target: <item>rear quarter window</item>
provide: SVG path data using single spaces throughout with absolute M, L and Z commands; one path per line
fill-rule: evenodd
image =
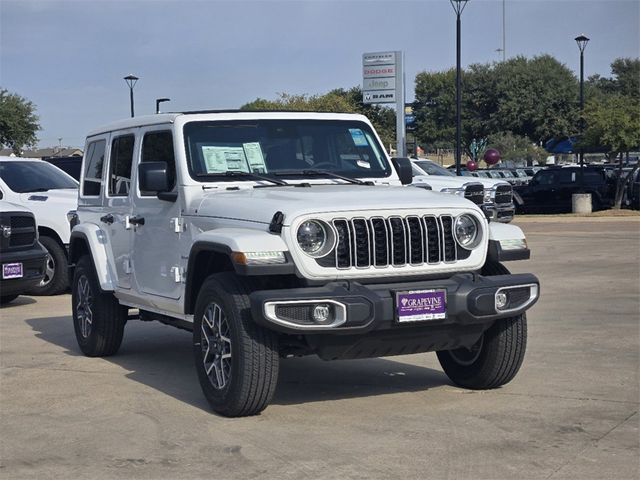
M 82 186 L 82 196 L 99 196 L 101 188 L 106 142 L 105 140 L 99 140 L 90 143 L 87 148 L 84 170 L 84 178 Z

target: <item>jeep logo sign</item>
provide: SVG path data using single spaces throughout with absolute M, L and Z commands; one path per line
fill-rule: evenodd
M 402 88 L 402 52 L 393 51 L 389 52 L 367 53 L 363 54 L 363 101 L 365 104 L 388 103 L 395 103 L 401 97 L 401 93 L 398 93 L 398 87 Z

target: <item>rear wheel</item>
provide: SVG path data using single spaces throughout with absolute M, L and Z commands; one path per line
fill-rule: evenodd
M 453 382 L 462 387 L 473 389 L 490 389 L 499 387 L 511 381 L 520 369 L 526 352 L 527 330 L 526 314 L 498 320 L 487 330 L 481 336 L 475 344 L 469 347 L 461 347 L 457 349 L 437 352 L 437 356 L 444 371 Z M 509 274 L 508 269 L 496 262 L 489 262 L 482 268 L 482 274 L 487 276 Z
M 84 255 L 77 263 L 72 284 L 72 311 L 75 334 L 80 348 L 84 354 L 91 357 L 108 356 L 116 353 L 122 342 L 124 326 L 127 318 L 127 308 L 120 305 L 113 293 L 101 291 L 90 255 Z
M 274 394 L 277 381 L 279 362 L 277 338 L 274 333 L 254 323 L 251 317 L 248 291 L 243 283 L 233 274 L 224 273 L 210 276 L 204 283 L 199 292 L 195 308 L 193 338 L 194 346 L 194 357 L 199 380 L 204 394 L 214 411 L 223 415 L 233 417 L 254 415 L 265 409 Z
M 45 274 L 43 280 L 36 286 L 31 289 L 30 293 L 34 295 L 44 296 L 55 295 L 62 293 L 68 288 L 69 281 L 68 274 L 68 264 L 66 254 L 63 247 L 53 238 L 46 236 L 41 236 L 39 240 L 42 245 L 47 251 L 47 257 L 45 267 Z

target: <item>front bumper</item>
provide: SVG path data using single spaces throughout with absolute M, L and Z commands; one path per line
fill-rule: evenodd
M 256 322 L 270 329 L 289 334 L 319 334 L 342 335 L 365 334 L 376 331 L 392 330 L 397 332 L 408 326 L 422 330 L 434 327 L 448 327 L 489 324 L 500 318 L 512 317 L 523 313 L 537 301 L 539 293 L 539 281 L 533 274 L 517 274 L 494 276 L 482 276 L 470 273 L 458 274 L 446 279 L 419 281 L 401 283 L 364 285 L 351 281 L 332 282 L 320 287 L 256 291 L 250 295 L 252 315 Z M 396 318 L 396 292 L 434 290 L 446 290 L 446 315 L 444 319 L 405 323 L 399 323 Z M 336 321 L 331 324 L 320 325 L 305 317 L 308 307 L 319 304 L 331 304 Z M 518 287 L 518 302 L 508 303 L 506 309 L 499 310 L 495 307 L 498 292 L 515 292 Z M 276 306 L 287 307 L 283 310 L 288 316 L 277 315 Z
M 27 291 L 40 283 L 44 276 L 45 264 L 47 252 L 38 242 L 34 247 L 28 250 L 9 251 L 0 253 L 0 269 L 3 264 L 16 263 L 22 263 L 23 267 L 23 277 L 11 279 L 2 279 L 2 270 L 0 270 L 0 292 L 2 296 L 21 294 Z
M 503 205 L 505 204 L 484 204 L 482 208 L 486 215 L 489 220 L 504 223 L 508 223 L 512 221 L 515 215 L 515 205 L 513 204 Z

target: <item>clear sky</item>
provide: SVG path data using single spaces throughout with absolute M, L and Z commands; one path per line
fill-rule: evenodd
M 173 100 L 164 108 L 172 111 L 213 108 L 235 108 L 258 97 L 274 98 L 277 92 L 314 94 L 361 84 L 361 55 L 365 52 L 400 50 L 405 52 L 407 99 L 412 100 L 415 75 L 418 71 L 446 69 L 455 66 L 455 16 L 448 0 L 332 0 L 261 1 L 115 0 L 108 1 L 0 0 L 0 85 L 35 102 L 41 122 L 40 146 L 55 146 L 61 136 L 63 145 L 82 146 L 85 133 L 94 127 L 129 115 L 129 93 L 123 77 L 131 72 L 141 78 L 135 89 L 136 114 L 153 114 L 155 97 L 169 97 Z M 610 75 L 609 63 L 617 57 L 640 57 L 640 0 L 506 0 L 506 56 L 551 54 L 577 72 L 580 57 L 573 38 L 583 32 L 592 39 L 586 50 L 586 74 Z M 496 50 L 502 46 L 502 0 L 470 0 L 463 14 L 462 64 L 496 61 L 502 57 Z

